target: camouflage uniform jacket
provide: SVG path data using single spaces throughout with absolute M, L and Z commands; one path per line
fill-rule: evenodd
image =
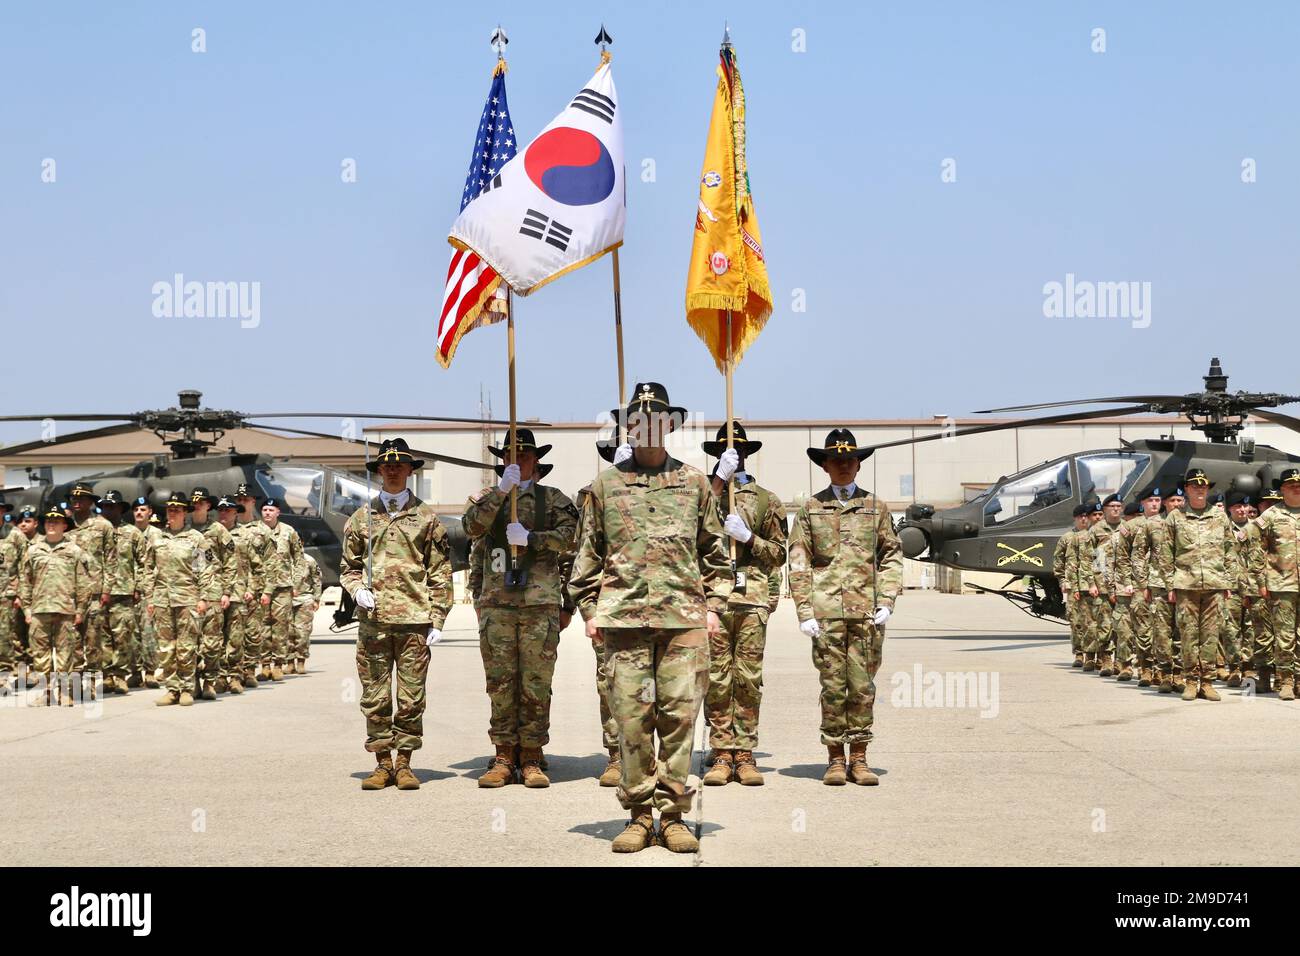
M 1119 557 L 1119 536 L 1124 522 L 1111 526 L 1104 517 L 1090 529 L 1087 546 L 1093 556 L 1092 564 L 1093 582 L 1101 595 L 1114 595 L 1116 591 L 1117 569 Z
M 1161 516 L 1140 515 L 1132 521 L 1125 523 L 1126 534 L 1131 537 L 1129 557 L 1130 566 L 1126 573 L 1126 581 L 1131 582 L 1137 595 L 1145 589 L 1150 589 L 1152 593 L 1163 593 L 1168 590 L 1158 556 L 1161 545 L 1165 538 L 1166 524 Z
M 1300 564 L 1300 508 L 1292 509 L 1281 503 L 1273 506 L 1255 519 L 1253 523 L 1258 526 L 1260 546 L 1266 565 L 1263 582 L 1270 592 L 1300 592 L 1300 580 L 1297 569 Z
M 1052 560 L 1052 573 L 1057 580 L 1062 592 L 1066 591 L 1068 553 L 1075 530 L 1072 528 L 1061 535 L 1054 546 Z
M 1141 546 L 1145 537 L 1144 517 L 1139 515 L 1122 521 L 1113 543 L 1115 555 L 1115 594 L 1123 596 L 1131 592 L 1134 596 L 1140 596 L 1148 576 L 1149 552 Z
M 1091 544 L 1091 528 L 1082 530 L 1072 530 L 1069 534 L 1069 539 L 1065 556 L 1065 568 L 1063 572 L 1062 588 L 1065 593 L 1086 592 L 1094 585 L 1094 569 L 1095 554 Z
M 134 524 L 122 523 L 115 527 L 111 551 L 106 559 L 105 578 L 105 590 L 113 596 L 130 596 L 142 592 L 143 568 L 148 558 L 145 537 Z
M 1231 522 L 1223 511 L 1210 506 L 1198 513 L 1190 508 L 1172 513 L 1166 518 L 1166 530 L 1159 557 L 1167 589 L 1201 591 L 1234 589 L 1238 585 L 1239 563 L 1235 533 Z
M 319 604 L 322 591 L 322 576 L 319 564 L 314 557 L 308 554 L 304 554 L 303 566 L 304 576 L 295 583 L 295 596 L 293 600 L 293 605 L 300 606 L 310 604 Z
M 97 600 L 100 592 L 89 558 L 84 551 L 66 537 L 57 544 L 51 544 L 41 536 L 31 541 L 24 554 L 20 576 L 20 595 L 24 611 L 34 614 L 86 614 L 92 600 Z
M 530 545 L 519 550 L 519 560 L 527 569 L 527 586 L 522 590 L 505 589 L 506 545 L 504 527 L 509 515 L 509 494 L 501 492 L 494 486 L 484 489 L 469 499 L 463 518 L 464 529 L 475 545 L 472 549 L 477 564 L 475 578 L 478 588 L 475 593 L 476 607 L 562 606 L 566 569 L 571 565 L 577 529 L 577 509 L 571 500 L 559 490 L 532 482 L 527 489 L 518 491 L 517 511 L 519 522 L 532 532 Z M 544 495 L 544 531 L 536 531 L 538 490 Z
M 242 597 L 242 590 L 237 592 L 237 574 L 236 547 L 231 531 L 216 520 L 210 520 L 201 526 L 192 523 L 191 527 L 202 534 L 208 540 L 215 565 L 218 587 L 222 596 L 234 597 L 237 593 Z
M 351 515 L 345 528 L 339 581 L 351 596 L 366 585 L 367 533 L 370 525 L 373 570 L 373 590 L 377 606 L 374 612 L 357 608 L 358 620 L 382 625 L 406 625 L 425 624 L 441 630 L 452 603 L 451 568 L 447 535 L 433 508 L 411 494 L 402 510 L 388 514 L 377 497 L 370 506 L 360 508 Z
M 222 594 L 217 568 L 217 561 L 211 550 L 211 543 L 203 534 L 191 528 L 183 528 L 179 532 L 164 527 L 151 549 L 151 574 L 152 585 L 147 603 L 155 608 L 196 606 L 199 601 L 211 603 L 219 600 Z
M 264 524 L 268 533 L 262 553 L 263 595 L 270 597 L 274 591 L 286 588 L 292 589 L 302 575 L 303 548 L 300 536 L 291 526 L 279 520 L 274 528 Z
M 893 528 L 889 508 L 859 487 L 845 503 L 837 500 L 831 487 L 812 495 L 797 512 L 789 540 L 789 569 L 791 593 L 801 622 L 813 619 L 871 619 L 876 607 L 892 607 L 902 587 L 903 562 L 901 549 Z
M 632 458 L 601 472 L 593 482 L 584 515 L 580 543 L 569 583 L 569 597 L 586 621 L 594 621 L 599 628 L 692 629 L 706 627 L 706 611 L 723 614 L 731 586 L 729 563 L 711 486 L 704 473 L 669 456 L 658 470 L 645 470 Z
M 0 596 L 10 600 L 20 595 L 20 573 L 23 556 L 34 539 L 29 539 L 22 531 L 16 531 L 0 542 Z
M 113 525 L 100 514 L 92 514 L 85 521 L 70 528 L 65 536 L 85 552 L 90 563 L 92 588 L 97 594 L 108 593 L 108 576 L 106 570 L 106 563 L 113 549 L 114 530 Z
M 1268 562 L 1263 549 L 1262 532 L 1257 520 L 1252 520 L 1237 528 L 1239 545 L 1245 570 L 1245 578 L 1244 595 L 1251 597 L 1259 597 L 1262 590 L 1268 586 L 1267 574 L 1268 570 Z
M 229 531 L 235 544 L 235 581 L 236 593 L 242 598 L 243 594 L 250 593 L 256 597 L 264 593 L 263 561 L 265 552 L 270 545 L 269 530 L 261 520 L 254 520 L 237 524 Z
M 746 585 L 743 591 L 733 589 L 728 599 L 728 607 L 767 607 L 773 610 L 779 598 L 780 570 L 785 563 L 787 534 L 784 506 L 778 496 L 765 489 L 766 509 L 759 528 L 758 506 L 760 484 L 751 480 L 743 484 L 737 481 L 735 487 L 735 510 L 754 534 L 748 543 L 735 542 L 737 570 L 745 573 Z M 727 492 L 725 488 L 717 500 L 720 521 L 724 520 L 727 513 Z M 732 539 L 724 536 L 724 546 L 729 550 Z

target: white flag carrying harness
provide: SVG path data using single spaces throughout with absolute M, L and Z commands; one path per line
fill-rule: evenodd
M 609 63 L 604 63 L 571 102 L 532 142 L 505 165 L 486 190 L 460 214 L 450 230 L 449 243 L 473 251 L 503 277 L 517 295 L 526 295 L 566 272 L 577 268 L 622 244 L 626 217 L 623 136 L 617 94 Z

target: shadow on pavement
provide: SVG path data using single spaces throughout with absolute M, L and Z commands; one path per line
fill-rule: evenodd
M 820 782 L 826 771 L 827 765 L 823 763 L 817 764 L 806 764 L 794 765 L 776 770 L 780 775 L 797 778 L 814 779 Z M 880 777 L 888 775 L 888 770 L 871 765 L 870 769 Z
M 586 835 L 609 843 L 622 832 L 629 822 L 627 816 L 616 819 L 576 825 L 570 828 L 568 832 Z M 723 825 L 704 821 L 701 830 L 701 836 L 706 836 L 726 829 Z M 694 830 L 694 819 L 687 817 L 683 820 Z

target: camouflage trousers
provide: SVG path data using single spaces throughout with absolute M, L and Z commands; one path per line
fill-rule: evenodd
M 1300 592 L 1270 592 L 1268 602 L 1272 625 L 1272 633 L 1273 655 L 1277 672 L 1282 677 L 1294 676 L 1295 672 L 1297 625 L 1300 608 Z
M 221 668 L 221 674 L 228 682 L 241 680 L 244 668 L 244 637 L 246 621 L 251 611 L 251 606 L 240 599 L 233 601 L 223 613 L 224 647 Z
M 1140 592 L 1134 595 L 1130 603 L 1131 626 L 1133 635 L 1133 645 L 1136 663 L 1139 668 L 1153 668 L 1156 664 L 1154 653 L 1153 630 L 1154 625 L 1152 605 Z
M 136 604 L 134 610 L 136 627 L 130 652 L 130 671 L 151 674 L 158 669 L 158 655 L 156 629 L 153 620 L 145 611 L 146 602 L 142 600 Z
M 15 621 L 19 612 L 13 607 L 12 600 L 0 599 L 0 672 L 11 672 L 15 670 L 21 657 L 21 648 L 18 642 L 15 627 Z
M 619 748 L 617 724 L 612 715 L 609 704 L 609 683 L 605 664 L 603 643 L 592 642 L 596 660 L 596 686 L 598 698 L 598 706 L 602 731 L 602 744 L 606 751 L 613 751 Z
M 30 650 L 33 670 L 40 674 L 71 673 L 74 669 L 78 636 L 73 615 L 40 613 L 33 614 L 29 627 Z
M 133 643 L 136 623 L 134 597 L 130 595 L 112 595 L 109 603 L 104 609 L 103 672 L 106 677 L 125 677 L 130 670 L 131 662 L 131 647 Z
M 1240 669 L 1243 665 L 1243 647 L 1248 659 L 1250 654 L 1249 646 L 1252 642 L 1249 630 L 1249 614 L 1246 606 L 1246 601 L 1241 592 L 1234 590 L 1232 594 L 1224 599 L 1224 609 L 1225 617 L 1221 655 L 1229 669 Z
M 1115 659 L 1121 666 L 1132 665 L 1136 657 L 1132 617 L 1133 598 L 1122 594 L 1116 596 L 1110 615 L 1113 651 Z
M 821 742 L 828 746 L 868 742 L 872 739 L 876 690 L 874 679 L 881 662 L 884 634 L 870 619 L 857 620 L 829 619 L 819 622 L 822 631 L 812 642 L 812 657 L 820 678 Z
M 0 632 L 0 640 L 7 639 L 11 648 L 13 664 L 25 663 L 32 664 L 30 649 L 29 629 L 25 619 L 25 610 L 13 607 L 13 602 L 16 596 L 7 596 L 2 599 L 3 608 L 7 608 L 9 615 L 9 629 Z
M 1174 606 L 1168 602 L 1165 591 L 1153 592 L 1151 604 L 1152 638 L 1152 652 L 1157 666 L 1163 673 L 1173 675 L 1181 670 L 1180 658 L 1173 642 Z
M 1109 645 L 1113 627 L 1111 609 L 1107 596 L 1101 595 L 1095 597 L 1086 592 L 1080 592 L 1085 624 L 1083 639 L 1083 652 L 1092 655 L 1101 655 L 1109 652 Z
M 314 606 L 312 602 L 293 606 L 293 616 L 292 640 L 286 659 L 307 659 L 310 655 L 311 636 L 314 623 Z
M 200 616 L 194 606 L 177 606 L 173 607 L 155 607 L 152 617 L 158 642 L 160 663 L 163 671 L 163 685 L 166 689 L 177 693 L 194 688 L 200 632 Z
M 708 687 L 708 637 L 706 629 L 604 628 L 603 634 L 610 707 L 617 726 L 622 770 L 617 796 L 622 806 L 629 811 L 653 807 L 662 812 L 688 812 L 694 791 L 688 784 L 694 744 L 694 726 Z
M 92 674 L 102 672 L 104 660 L 104 643 L 106 624 L 105 608 L 100 602 L 100 595 L 93 595 L 88 612 L 83 617 L 82 624 L 77 627 L 78 639 L 75 655 L 76 659 L 74 669 L 84 674 Z
M 263 627 L 260 634 L 260 660 L 265 668 L 283 663 L 287 658 L 293 624 L 292 589 L 288 588 L 279 588 L 272 593 L 270 604 L 264 607 L 260 603 L 256 606 L 263 611 Z
M 1243 657 L 1248 656 L 1249 666 L 1256 669 L 1263 667 L 1275 667 L 1274 653 L 1273 622 L 1270 600 L 1262 598 L 1255 598 L 1249 610 L 1251 643 L 1249 648 L 1243 647 Z
M 481 654 L 490 709 L 489 738 L 494 745 L 539 748 L 549 743 L 550 712 L 553 676 L 558 653 L 560 607 L 540 605 L 532 608 L 482 607 L 478 612 Z
M 213 602 L 207 608 L 206 612 L 199 616 L 199 642 L 196 672 L 199 679 L 203 681 L 214 681 L 220 676 L 225 644 L 224 627 L 224 613 L 219 602 Z
M 366 722 L 367 739 L 365 749 L 371 752 L 419 749 L 422 745 L 423 716 L 426 700 L 426 682 L 431 650 L 424 644 L 429 625 L 380 625 L 364 621 L 359 623 L 356 656 L 358 674 L 362 687 L 360 706 Z
M 1067 619 L 1070 625 L 1071 645 L 1071 653 L 1078 654 L 1083 652 L 1083 642 L 1086 623 L 1082 602 L 1074 599 L 1074 595 L 1067 592 L 1065 596 L 1066 601 Z
M 1177 590 L 1175 612 L 1182 644 L 1182 665 L 1184 678 L 1190 679 L 1198 676 L 1204 679 L 1211 679 L 1216 669 L 1221 634 L 1223 627 L 1223 592 L 1219 590 L 1209 591 Z
M 721 617 L 720 635 L 709 640 L 709 685 L 705 703 L 705 714 L 711 729 L 710 744 L 714 750 L 755 750 L 762 693 L 762 670 L 768 614 L 766 607 L 728 609 Z

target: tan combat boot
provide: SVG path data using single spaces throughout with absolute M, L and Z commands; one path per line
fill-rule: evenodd
M 271 672 L 270 677 L 273 682 L 282 682 L 284 679 L 284 673 L 279 663 L 273 663 L 271 667 Z
M 715 750 L 713 754 L 713 765 L 703 778 L 703 784 L 707 786 L 724 786 L 732 780 L 734 767 L 732 753 L 725 750 Z
M 204 680 L 203 684 L 201 696 L 203 700 L 217 700 L 217 692 L 213 683 L 213 682 Z
M 297 658 L 294 663 L 294 673 L 300 675 L 305 675 L 307 672 L 307 663 L 305 658 Z
M 1090 673 L 1097 670 L 1096 654 L 1085 654 L 1082 666 L 1083 673 Z
M 1198 696 L 1208 701 L 1216 702 L 1221 700 L 1221 697 L 1213 686 L 1211 678 L 1203 678 L 1200 682 L 1199 692 Z
M 514 778 L 515 766 L 513 762 L 514 750 L 513 745 L 496 745 L 496 754 L 487 772 L 479 778 L 478 784 L 479 788 L 499 788 L 512 782 Z
M 381 790 L 396 783 L 392 758 L 389 752 L 376 752 L 377 765 L 370 775 L 362 781 L 362 790 Z
M 1117 681 L 1122 682 L 1127 682 L 1132 681 L 1134 674 L 1131 664 L 1125 663 L 1118 673 Z
M 550 784 L 550 780 L 543 771 L 541 765 L 543 757 L 541 748 L 521 748 L 520 759 L 520 770 L 524 785 L 529 788 L 547 788 Z
M 1219 664 L 1215 671 L 1215 678 L 1221 681 L 1226 681 L 1230 675 L 1230 672 L 1228 668 L 1222 664 Z
M 156 706 L 170 706 L 179 704 L 179 693 L 168 690 L 161 697 L 156 700 Z
M 849 776 L 853 783 L 864 786 L 875 786 L 879 784 L 879 777 L 871 771 L 867 762 L 866 753 L 867 743 L 854 743 L 850 745 L 849 764 Z
M 735 754 L 735 779 L 745 786 L 764 786 L 764 778 L 757 768 L 752 751 L 738 750 Z
M 1182 694 L 1185 689 L 1185 676 L 1175 670 L 1172 674 L 1171 678 L 1173 691 Z
M 682 822 L 680 812 L 661 813 L 659 835 L 661 843 L 670 851 L 676 853 L 690 853 L 697 852 L 700 844 L 689 826 Z
M 395 776 L 396 784 L 399 790 L 420 790 L 420 784 L 410 767 L 411 750 L 399 750 L 395 766 Z
M 1139 670 L 1139 676 L 1138 685 L 1141 687 L 1149 687 L 1152 683 L 1152 672 L 1150 668 L 1146 667 L 1141 667 Z
M 1295 700 L 1295 686 L 1293 676 L 1287 675 L 1283 675 L 1280 679 L 1278 690 L 1278 696 L 1280 700 L 1287 701 L 1291 701 Z
M 823 777 L 823 784 L 830 786 L 844 786 L 847 782 L 847 774 L 845 757 L 842 746 L 830 745 L 828 749 L 829 758 L 828 767 Z
M 258 678 L 254 670 L 247 670 L 242 673 L 242 682 L 245 689 L 252 689 L 256 688 L 258 682 Z
M 1241 686 L 1243 681 L 1243 674 L 1239 668 L 1233 668 L 1228 677 L 1226 683 L 1228 687 L 1236 688 Z
M 257 683 L 272 681 L 271 672 L 271 666 L 270 662 L 263 662 L 260 667 L 260 669 L 256 676 Z
M 194 702 L 194 694 L 187 688 L 180 692 L 179 700 L 178 702 L 181 707 L 192 706 Z
M 1274 689 L 1272 680 L 1273 674 L 1272 669 L 1268 667 L 1259 667 L 1255 691 L 1257 695 L 1260 694 L 1272 693 Z
M 227 689 L 230 694 L 237 695 L 241 695 L 244 691 L 244 686 L 240 677 L 236 676 L 228 680 L 227 685 Z
M 161 686 L 160 682 L 155 672 L 151 671 L 147 671 L 144 675 L 144 686 L 149 689 L 156 689 Z
M 1200 684 L 1198 675 L 1194 674 L 1184 674 L 1183 679 L 1184 685 L 1182 695 L 1182 701 L 1193 701 L 1197 698 Z
M 630 853 L 642 850 L 649 846 L 653 838 L 654 832 L 654 823 L 652 810 L 647 807 L 633 811 L 630 821 L 622 833 L 612 841 L 612 851 L 616 853 Z
M 130 689 L 135 689 L 143 686 L 143 679 L 139 672 L 132 671 L 126 678 L 126 686 Z
M 1100 677 L 1104 678 L 1112 676 L 1115 672 L 1113 660 L 1109 654 L 1102 656 L 1100 663 L 1098 672 Z
M 599 786 L 604 787 L 617 787 L 621 780 L 621 758 L 620 751 L 616 748 L 608 750 L 608 762 L 606 767 L 599 777 Z
M 224 676 L 220 676 L 214 683 L 214 690 L 216 694 L 222 694 L 228 692 L 228 682 Z
M 1084 664 L 1084 656 L 1082 652 L 1076 652 L 1073 659 L 1072 667 L 1081 668 Z

